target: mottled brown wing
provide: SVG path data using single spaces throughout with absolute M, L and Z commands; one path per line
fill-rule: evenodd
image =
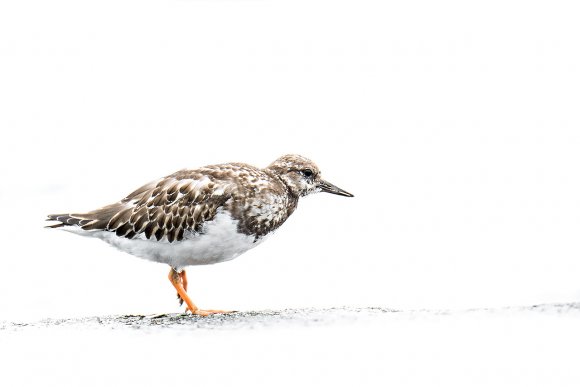
M 214 181 L 206 176 L 199 175 L 191 176 L 175 174 L 144 186 L 133 192 L 120 202 L 86 214 L 76 216 L 82 218 L 80 226 L 87 230 L 101 229 L 114 232 L 120 237 L 133 238 L 138 236 L 146 238 L 160 240 L 164 238 L 170 242 L 182 240 L 187 233 L 202 233 L 204 223 L 214 218 L 218 210 L 230 197 L 230 190 L 227 184 Z M 106 219 L 106 225 L 102 223 Z

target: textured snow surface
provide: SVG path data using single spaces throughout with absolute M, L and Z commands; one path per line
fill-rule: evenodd
M 33 323 L 0 322 L 0 360 L 3 367 L 3 379 L 11 386 L 41 385 L 45 386 L 102 385 L 253 385 L 336 385 L 523 386 L 577 386 L 580 382 L 580 369 L 577 364 L 580 347 L 580 304 L 548 304 L 536 306 L 455 311 L 437 310 L 398 311 L 386 308 L 356 308 L 300 309 L 248 312 L 202 317 L 181 314 L 112 316 L 45 320 Z

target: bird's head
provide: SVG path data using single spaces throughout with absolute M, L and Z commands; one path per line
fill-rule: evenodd
M 345 191 L 326 181 L 321 178 L 320 171 L 316 164 L 307 158 L 297 155 L 286 155 L 279 158 L 272 163 L 267 168 L 282 179 L 290 191 L 297 196 L 304 196 L 318 192 L 325 192 L 348 197 L 355 196 Z

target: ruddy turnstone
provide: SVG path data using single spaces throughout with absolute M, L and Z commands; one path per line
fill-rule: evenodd
M 49 215 L 47 220 L 60 222 L 46 227 L 65 229 L 81 235 L 98 238 L 127 253 L 146 259 L 167 264 L 171 267 L 169 279 L 177 291 L 180 304 L 185 302 L 188 310 L 197 315 L 207 315 L 224 311 L 199 309 L 187 295 L 187 278 L 184 268 L 191 265 L 206 265 L 230 260 L 258 245 L 267 236 L 281 226 L 297 207 L 299 198 L 317 192 L 325 192 L 350 197 L 354 196 L 322 179 L 318 167 L 310 159 L 297 155 L 284 155 L 264 169 L 241 163 L 230 163 L 213 165 L 191 170 L 182 170 L 142 186 L 118 202 L 87 213 L 78 213 Z

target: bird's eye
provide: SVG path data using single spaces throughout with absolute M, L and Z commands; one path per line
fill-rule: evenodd
M 313 176 L 313 171 L 310 169 L 306 169 L 302 171 L 302 174 L 306 177 L 308 178 Z

